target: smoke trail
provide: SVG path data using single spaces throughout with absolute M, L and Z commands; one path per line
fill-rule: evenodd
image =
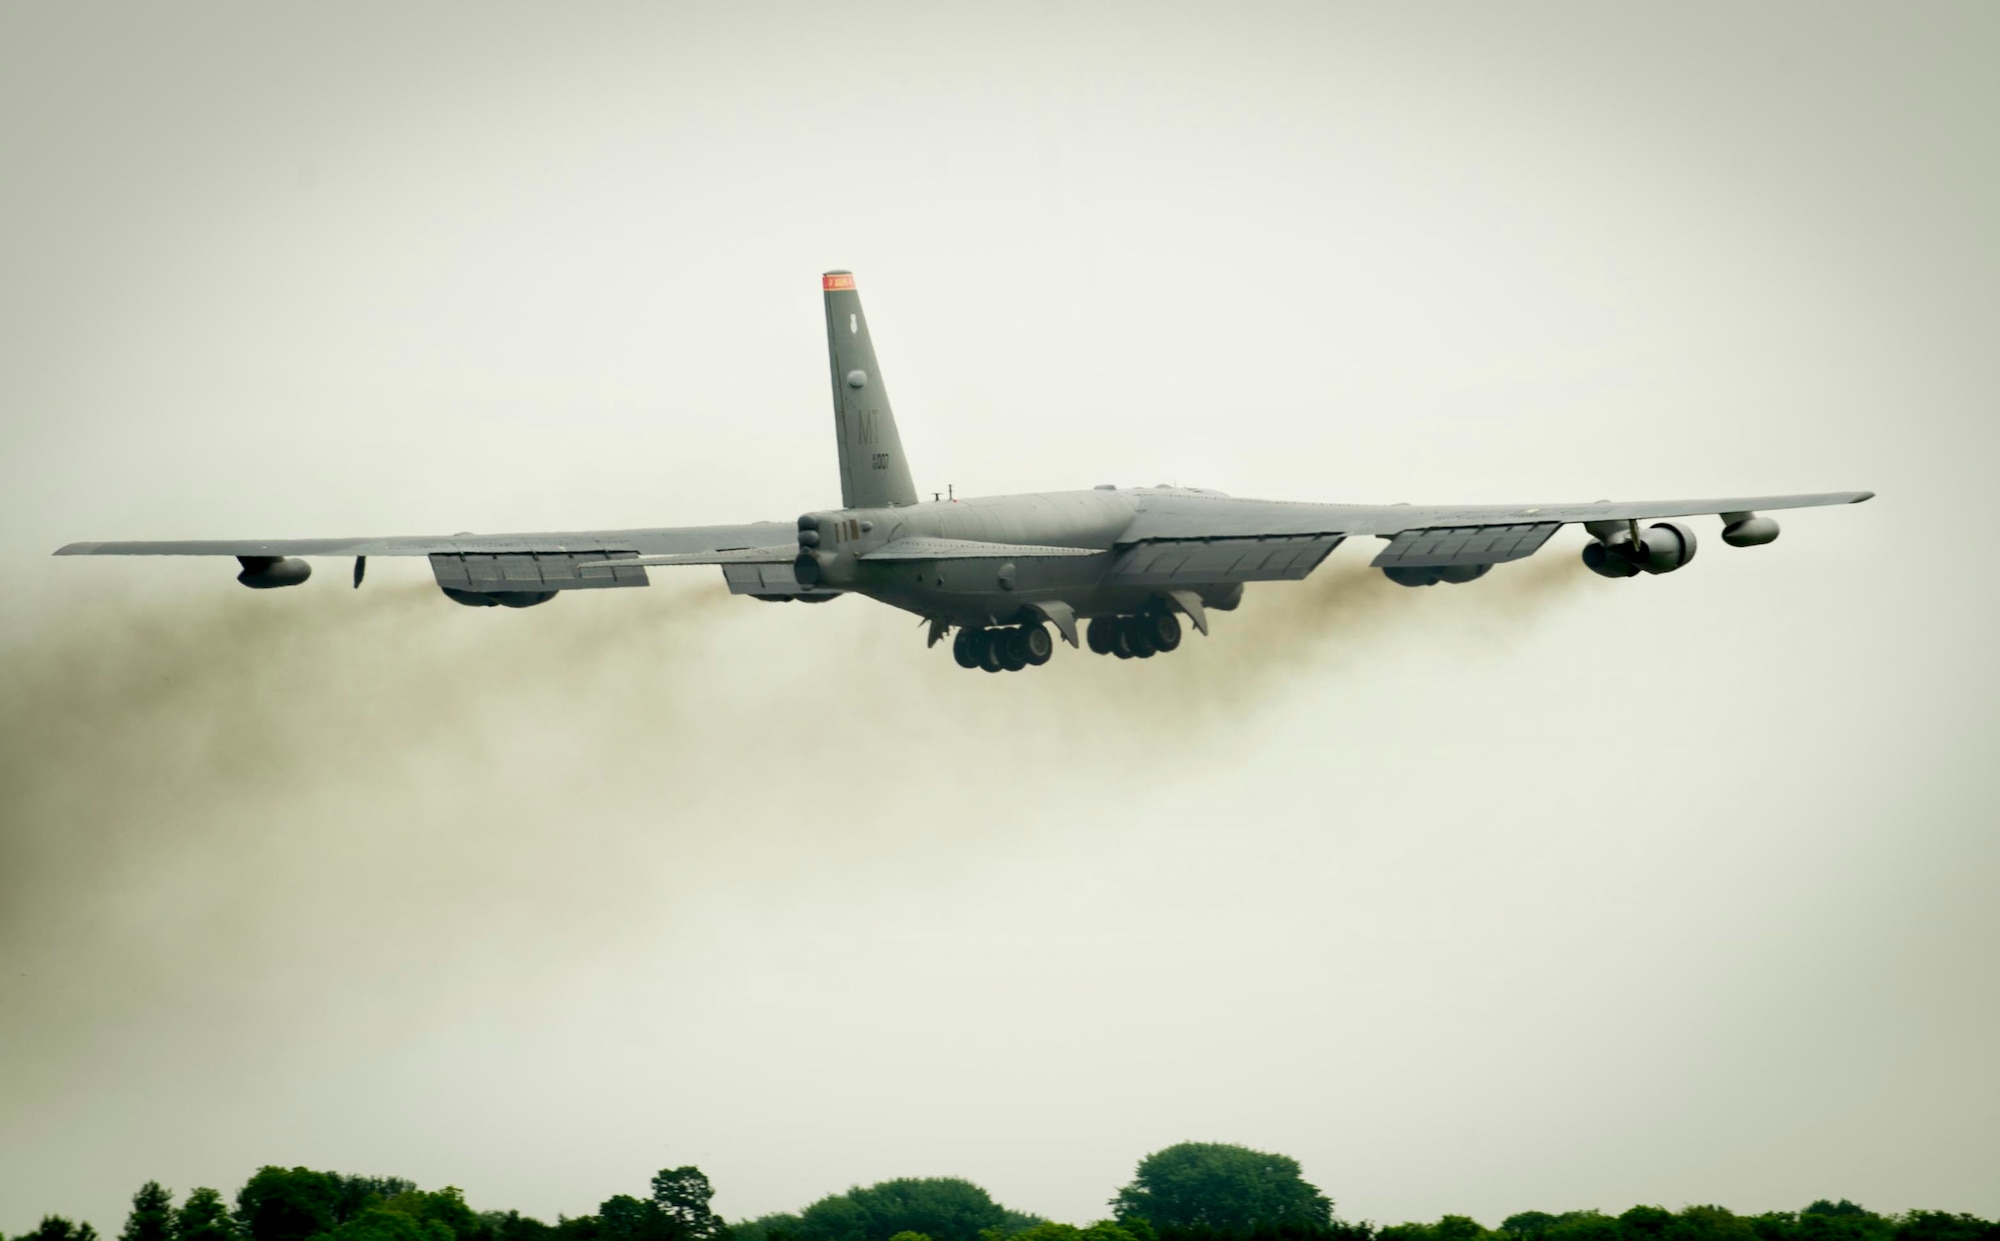
M 1578 589 L 1596 581 L 1573 558 L 1553 549 L 1524 563 L 1503 565 L 1473 583 L 1416 588 L 1398 586 L 1360 560 L 1335 560 L 1301 583 L 1252 584 L 1236 612 L 1210 612 L 1211 634 L 1205 639 L 1186 624 L 1180 650 L 1142 662 L 1084 657 L 1078 689 L 1101 707 L 1145 713 L 1166 703 L 1217 710 L 1179 717 L 1183 729 L 1191 719 L 1226 726 L 1271 696 L 1337 671 L 1353 660 L 1380 654 L 1390 642 L 1419 637 L 1450 653 L 1505 644 Z
M 1112 733 L 1148 751 L 1192 741 L 1191 719 L 1226 725 L 1267 697 L 1370 652 L 1407 630 L 1455 647 L 1501 640 L 1589 577 L 1566 556 L 1504 566 L 1469 586 L 1406 590 L 1357 562 L 1330 563 L 1305 582 L 1253 586 L 1239 611 L 1213 614 L 1213 636 L 1188 635 L 1180 651 L 1145 661 L 1116 661 L 1066 649 L 1050 667 L 1000 678 L 965 672 L 922 643 L 901 617 L 854 601 L 814 610 L 737 602 L 706 581 L 571 599 L 527 612 L 467 612 L 443 603 L 428 585 L 249 596 L 235 590 L 166 605 L 93 607 L 52 619 L 0 660 L 0 940 L 25 932 L 50 893 L 140 884 L 204 835 L 235 832 L 252 853 L 274 810 L 333 800 L 391 814 L 399 795 L 435 812 L 440 800 L 491 814 L 496 786 L 521 785 L 502 805 L 564 803 L 582 817 L 676 779 L 678 794 L 697 802 L 733 779 L 765 779 L 758 754 L 784 754 L 791 771 L 813 767 L 827 728 L 891 734 L 913 721 L 947 720 L 959 736 L 1006 736 L 1038 762 L 1060 764 L 1079 737 L 1104 745 L 1103 715 L 1120 724 Z M 489 764 L 526 758 L 537 766 L 531 778 Z M 1067 724 L 1050 719 L 1050 705 L 1092 712 Z
M 813 610 L 742 603 L 706 581 L 579 598 L 524 612 L 468 612 L 444 604 L 428 585 L 248 596 L 234 590 L 165 605 L 96 607 L 53 618 L 0 662 L 0 944 L 93 909 L 82 893 L 115 903 L 165 882 L 212 887 L 269 863 L 276 831 L 298 850 L 303 822 L 333 818 L 348 855 L 448 847 L 453 811 L 481 818 L 492 848 L 467 866 L 506 873 L 505 848 L 545 861 L 551 848 L 536 826 L 556 814 L 570 842 L 589 821 L 619 822 L 663 788 L 685 809 L 711 804 L 741 782 L 768 783 L 772 756 L 796 779 L 840 769 L 826 735 L 892 736 L 918 722 L 945 721 L 953 737 L 1006 738 L 1013 758 L 1052 774 L 1087 764 L 1109 744 L 1123 751 L 1171 752 L 1408 631 L 1456 648 L 1503 639 L 1588 577 L 1565 556 L 1509 565 L 1466 587 L 1400 588 L 1358 562 L 1328 564 L 1304 583 L 1253 586 L 1239 611 L 1213 614 L 1213 636 L 1188 635 L 1180 651 L 1145 661 L 1118 661 L 1065 650 L 1050 667 L 1000 678 L 965 672 L 922 643 L 901 617 L 852 601 Z M 319 840 L 322 863 L 344 875 L 343 844 Z M 435 838 L 396 824 L 424 816 L 438 821 Z
M 458 1029 L 464 1007 L 544 1021 L 532 999 L 593 970 L 699 952 L 703 899 L 739 905 L 792 869 L 833 888 L 892 891 L 980 857 L 987 840 L 1018 835 L 1022 806 L 1062 803 L 1064 830 L 1093 831 L 1092 809 L 1159 783 L 1221 731 L 1249 724 L 1277 695 L 1304 692 L 1407 635 L 1456 648 L 1516 632 L 1581 576 L 1560 556 L 1461 586 L 1406 591 L 1358 564 L 1328 564 L 1305 583 L 1264 585 L 1172 655 L 1122 662 L 1065 649 L 1049 667 L 1001 677 L 961 670 L 904 615 L 857 600 L 817 608 L 736 601 L 715 581 L 663 578 L 651 591 L 598 591 L 523 612 L 455 608 L 424 583 L 250 594 L 227 586 L 193 598 L 67 606 L 0 650 L 0 995 L 0 1095 L 60 1115 L 80 1079 L 137 1046 L 201 1081 L 235 1081 L 234 1057 L 273 1047 L 329 1050 L 327 1073 L 362 1073 L 328 1032 L 394 1020 L 396 1030 Z
M 306 808 L 366 785 L 424 794 L 445 779 L 480 783 L 480 764 L 506 745 L 506 736 L 556 711 L 583 736 L 596 736 L 624 718 L 625 698 L 611 670 L 623 662 L 670 670 L 699 653 L 700 622 L 729 602 L 719 588 L 653 591 L 643 608 L 626 599 L 591 600 L 597 607 L 495 615 L 452 608 L 429 587 L 391 585 L 353 595 L 320 591 L 270 598 L 233 591 L 142 607 L 108 604 L 49 617 L 0 662 L 0 944 L 67 921 L 80 894 L 156 889 L 161 881 L 193 882 L 177 859 L 196 857 L 213 866 L 221 843 L 255 856 L 261 834 L 288 826 L 269 816 L 281 807 Z M 562 755 L 565 728 L 537 728 L 553 759 Z M 664 624 L 684 630 L 675 644 L 657 641 Z M 358 814 L 351 823 L 357 836 L 370 830 Z

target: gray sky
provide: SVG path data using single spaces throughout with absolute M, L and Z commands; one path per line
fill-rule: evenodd
M 0 11 L 0 562 L 0 1232 L 55 1210 L 114 1227 L 139 1181 L 234 1188 L 261 1162 L 393 1172 L 545 1216 L 584 1212 L 670 1163 L 699 1162 L 737 1217 L 893 1175 L 964 1174 L 1018 1208 L 1088 1220 L 1146 1152 L 1191 1137 L 1289 1152 L 1352 1219 L 1709 1201 L 1751 1211 L 1834 1197 L 2000 1214 L 1993 586 L 1979 546 L 1994 510 L 2000 14 L 1990 5 L 1756 5 L 714 6 L 8 6 Z M 711 569 L 501 615 L 448 606 L 415 564 L 379 563 L 359 594 L 332 562 L 305 589 L 251 596 L 217 563 L 49 561 L 70 539 L 400 533 L 781 519 L 838 501 L 816 278 L 856 269 L 921 488 L 981 493 L 1166 480 L 1294 499 L 1522 501 L 1874 487 L 1873 504 L 1791 516 L 1777 546 L 1738 553 L 1711 536 L 1687 573 L 1611 584 L 1574 568 L 1577 535 L 1463 590 L 1388 588 L 1350 547 L 1307 585 L 1266 587 L 1174 658 L 1136 667 L 1064 654 L 1035 676 L 968 679 L 903 615 L 859 601 L 794 610 L 726 598 Z

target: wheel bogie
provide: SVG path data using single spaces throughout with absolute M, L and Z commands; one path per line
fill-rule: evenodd
M 1182 643 L 1185 632 L 1179 616 L 1165 603 L 1157 601 L 1139 613 L 1113 616 L 1100 616 L 1091 620 L 1087 635 L 1089 648 L 1096 653 L 1111 655 L 1121 659 L 1144 659 L 1176 650 Z
M 1025 663 L 1030 666 L 1040 666 L 1047 663 L 1053 655 L 1054 646 L 1052 637 L 1046 625 L 1039 623 L 1022 626 L 1018 632 L 1020 636 L 1019 640 Z
M 955 662 L 968 669 L 977 668 L 987 672 L 1015 671 L 1047 663 L 1053 655 L 1053 639 L 1047 627 L 1039 622 L 1018 626 L 1001 628 L 961 627 L 953 640 L 952 651 Z
M 1054 638 L 1049 626 L 1037 618 L 1004 627 L 960 626 L 951 646 L 954 658 L 962 667 L 982 669 L 987 672 L 1016 671 L 1048 663 L 1054 652 Z M 1096 616 L 1087 623 L 1083 642 L 1092 652 L 1124 660 L 1149 658 L 1178 649 L 1185 635 L 1181 620 L 1164 600 L 1158 600 L 1133 614 Z
M 1157 653 L 1159 649 L 1153 640 L 1149 617 L 1145 615 L 1124 618 L 1121 627 L 1125 636 L 1125 641 L 1135 658 L 1148 658 Z
M 961 628 L 954 638 L 952 649 L 954 660 L 963 668 L 971 669 L 980 666 L 983 656 L 983 647 L 988 640 L 986 630 L 971 628 Z

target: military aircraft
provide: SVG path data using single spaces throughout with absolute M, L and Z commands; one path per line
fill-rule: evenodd
M 369 538 L 74 543 L 56 555 L 212 555 L 238 558 L 240 584 L 256 589 L 296 586 L 310 577 L 309 556 L 354 557 L 353 583 L 360 587 L 369 556 L 426 556 L 443 595 L 467 606 L 533 607 L 571 590 L 646 586 L 650 567 L 720 565 L 730 591 L 760 600 L 818 602 L 858 593 L 926 618 L 930 646 L 957 630 L 951 649 L 960 666 L 994 672 L 1045 664 L 1054 652 L 1050 626 L 1074 647 L 1081 641 L 1098 654 L 1144 659 L 1180 646 L 1183 615 L 1206 636 L 1210 612 L 1236 609 L 1249 582 L 1304 579 L 1347 537 L 1370 536 L 1388 541 L 1371 562 L 1393 581 L 1410 587 L 1470 583 L 1499 564 L 1531 556 L 1562 524 L 1581 523 L 1592 537 L 1582 556 L 1589 569 L 1611 579 L 1674 572 L 1695 558 L 1696 535 L 1679 517 L 1719 515 L 1724 543 L 1741 548 L 1776 540 L 1779 524 L 1759 511 L 1854 503 L 1872 498 L 1868 491 L 1698 500 L 1477 506 L 1361 505 L 1239 499 L 1199 487 L 1097 487 L 1089 490 L 923 501 L 914 487 L 852 273 L 834 270 L 822 278 L 843 507 L 805 513 L 791 523 L 574 532 Z

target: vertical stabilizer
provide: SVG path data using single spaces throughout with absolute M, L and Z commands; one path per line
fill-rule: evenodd
M 838 270 L 822 276 L 843 503 L 847 509 L 911 505 L 918 501 L 852 274 Z

